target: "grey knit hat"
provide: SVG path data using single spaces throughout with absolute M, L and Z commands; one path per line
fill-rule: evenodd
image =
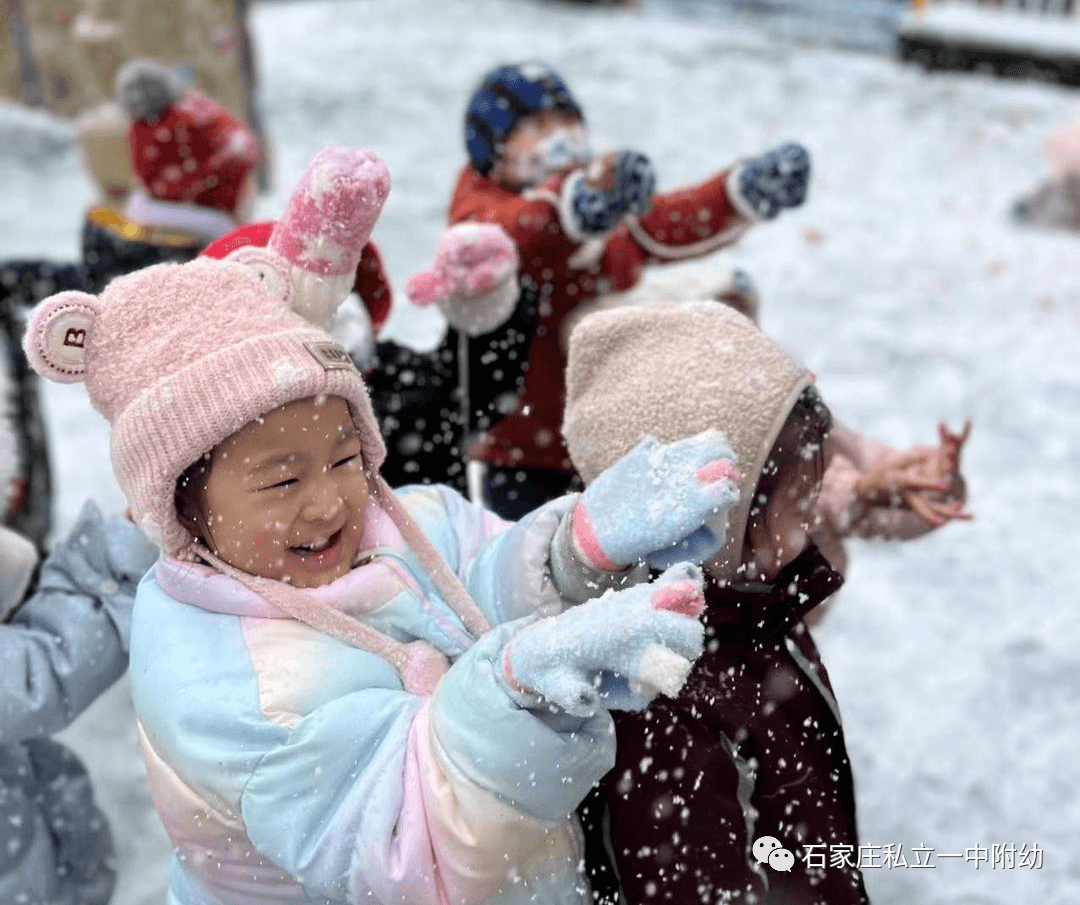
M 649 434 L 662 442 L 672 442 L 714 427 L 724 433 L 733 447 L 742 477 L 739 503 L 731 513 L 728 544 L 714 573 L 729 578 L 739 563 L 752 494 L 779 431 L 802 391 L 813 381 L 809 370 L 761 332 L 752 321 L 722 303 L 706 302 L 656 303 L 610 309 L 585 316 L 571 334 L 568 353 L 567 398 L 563 430 L 571 461 L 587 484 Z
M 118 72 L 115 83 L 116 100 L 132 118 L 138 121 L 152 121 L 157 119 L 180 97 L 182 90 L 179 79 L 173 71 L 159 62 L 148 59 L 133 59 L 125 64 Z

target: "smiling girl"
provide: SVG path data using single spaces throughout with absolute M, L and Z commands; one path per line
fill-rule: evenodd
M 211 259 L 149 268 L 111 283 L 100 298 L 73 291 L 54 296 L 35 309 L 24 345 L 37 370 L 56 379 L 84 381 L 91 401 L 110 421 L 112 462 L 135 518 L 161 545 L 163 557 L 139 587 L 133 618 L 131 678 L 148 781 L 174 849 L 168 905 L 250 905 L 254 903 L 590 903 L 574 807 L 614 761 L 611 709 L 641 709 L 658 693 L 676 694 L 702 647 L 702 574 L 684 561 L 650 584 L 635 563 L 717 520 L 735 500 L 730 447 L 716 431 L 648 451 L 648 481 L 640 481 L 641 517 L 614 525 L 603 518 L 604 492 L 562 498 L 511 526 L 440 485 L 391 490 L 378 472 L 386 454 L 361 377 L 340 346 L 297 314 L 294 283 L 265 255 L 257 265 Z M 609 472 L 624 497 L 646 455 L 634 451 Z

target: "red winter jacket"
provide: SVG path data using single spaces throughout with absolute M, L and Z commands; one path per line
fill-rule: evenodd
M 603 294 L 629 289 L 638 281 L 645 265 L 699 257 L 735 241 L 750 224 L 731 205 L 725 189 L 727 170 L 698 185 L 654 196 L 651 211 L 638 218 L 627 218 L 614 232 L 603 238 L 580 243 L 568 235 L 560 194 L 566 174 L 555 176 L 539 189 L 518 194 L 467 166 L 459 177 L 450 209 L 450 224 L 468 221 L 498 223 L 518 246 L 521 282 L 539 295 L 534 334 L 528 348 L 524 384 L 515 409 L 492 426 L 482 441 L 469 452 L 472 458 L 505 467 L 545 468 L 568 474 L 573 471 L 560 432 L 565 396 L 565 342 L 576 315 Z
M 262 152 L 259 142 L 246 126 L 223 107 L 196 90 L 188 90 L 161 118 L 152 122 L 133 121 L 129 134 L 133 168 L 151 196 L 162 200 L 187 202 L 235 213 L 245 179 L 260 159 Z

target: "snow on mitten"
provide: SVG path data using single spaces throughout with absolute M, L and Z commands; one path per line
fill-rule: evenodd
M 806 197 L 810 174 L 810 156 L 801 144 L 785 143 L 777 148 L 749 161 L 732 171 L 727 184 L 728 194 L 740 212 L 751 219 L 772 219 L 783 209 L 801 205 Z
M 709 430 L 666 445 L 649 436 L 595 478 L 570 514 L 575 545 L 585 561 L 596 568 L 613 571 L 645 559 L 653 568 L 662 568 L 679 561 L 705 562 L 722 549 L 726 538 L 727 512 L 738 499 L 738 473 L 734 465 L 735 455 L 721 431 Z
M 390 189 L 389 172 L 384 162 L 371 151 L 332 147 L 320 152 L 300 179 L 270 237 L 268 250 L 285 261 L 290 270 L 295 291 L 293 309 L 315 325 L 325 328 L 337 308 L 352 289 L 361 255 Z M 256 266 L 267 252 L 256 249 L 241 249 L 229 257 Z
M 613 229 L 626 214 L 642 214 L 649 209 L 656 184 L 655 170 L 646 155 L 633 151 L 620 151 L 615 157 L 610 180 L 604 180 L 605 185 L 594 185 L 590 171 L 580 171 L 569 178 L 574 182 L 569 186 L 570 198 L 570 219 L 577 231 L 586 236 L 600 235 Z M 593 165 L 602 165 L 603 157 Z
M 503 676 L 511 690 L 523 704 L 551 703 L 576 716 L 589 717 L 600 709 L 643 710 L 657 693 L 676 696 L 703 647 L 704 629 L 698 618 L 704 608 L 702 571 L 691 563 L 682 563 L 667 570 L 653 582 L 613 592 L 527 625 L 509 640 L 503 654 Z
M 499 225 L 467 222 L 451 226 L 443 234 L 439 242 L 434 263 L 431 268 L 410 278 L 407 285 L 407 294 L 414 305 L 423 306 L 434 302 L 452 326 L 470 336 L 477 336 L 491 331 L 502 325 L 513 313 L 519 294 L 517 248 L 509 235 Z

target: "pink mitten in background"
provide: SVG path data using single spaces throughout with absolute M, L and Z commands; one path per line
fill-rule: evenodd
M 494 224 L 462 223 L 447 228 L 440 240 L 432 268 L 413 276 L 407 283 L 407 294 L 414 304 L 422 306 L 435 303 L 451 325 L 471 336 L 477 336 L 495 329 L 507 320 L 513 311 L 518 297 L 517 271 L 518 259 L 515 243 L 502 228 Z

